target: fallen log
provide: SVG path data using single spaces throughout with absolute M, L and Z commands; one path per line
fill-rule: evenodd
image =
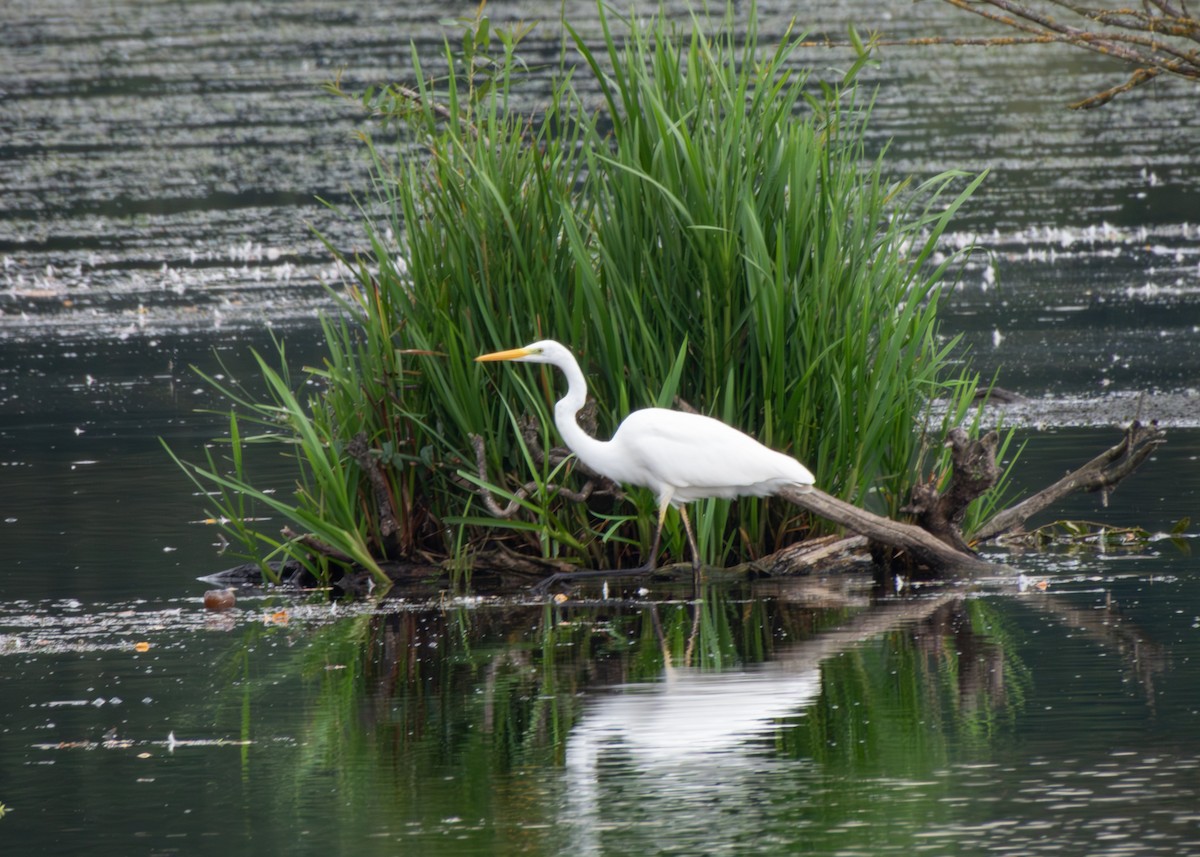
M 851 534 L 847 535 L 832 535 L 808 539 L 790 544 L 766 556 L 742 563 L 727 570 L 731 572 L 771 577 L 804 572 L 808 573 L 847 568 L 864 561 L 869 540 L 864 536 Z
M 950 431 L 946 443 L 951 449 L 951 478 L 941 493 L 933 482 L 916 485 L 905 511 L 915 516 L 916 526 L 873 514 L 816 490 L 807 492 L 785 489 L 780 496 L 869 540 L 873 557 L 887 556 L 879 548 L 905 552 L 934 574 L 995 572 L 998 566 L 980 559 L 971 548 L 961 529 L 968 503 L 993 488 L 1001 473 L 995 459 L 999 438 L 994 431 L 973 442 L 962 428 Z M 1029 517 L 1076 492 L 1111 491 L 1119 482 L 1133 473 L 1166 439 L 1164 431 L 1153 422 L 1148 426 L 1134 419 L 1118 443 L 1048 487 L 997 514 L 970 536 L 975 544 L 988 541 L 1019 528 Z
M 981 559 L 972 552 L 958 549 L 918 526 L 897 521 L 871 512 L 840 500 L 818 489 L 800 490 L 789 487 L 780 491 L 777 496 L 827 520 L 831 521 L 865 537 L 871 542 L 907 553 L 932 572 L 952 574 L 996 573 L 1000 568 L 996 565 Z

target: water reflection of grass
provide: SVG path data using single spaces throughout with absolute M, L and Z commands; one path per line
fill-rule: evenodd
M 819 760 L 829 770 L 889 775 L 930 773 L 956 758 L 985 750 L 993 738 L 1013 725 L 1031 683 L 1030 671 L 1017 655 L 1014 637 L 1004 613 L 984 598 L 950 600 L 916 625 L 898 629 L 868 640 L 822 663 L 822 694 L 795 729 L 784 732 L 781 746 L 792 755 Z
M 553 829 L 566 797 L 558 774 L 579 739 L 590 734 L 603 760 L 608 735 L 631 748 L 595 720 L 609 702 L 637 703 L 667 711 L 677 689 L 701 688 L 701 703 L 727 687 L 742 719 L 757 723 L 756 700 L 775 699 L 763 723 L 773 758 L 811 765 L 833 780 L 927 775 L 956 760 L 982 755 L 1021 708 L 1029 673 L 1016 658 L 1004 613 L 985 599 L 916 600 L 874 607 L 816 605 L 783 597 L 755 597 L 743 588 L 710 587 L 701 602 L 538 604 L 487 602 L 388 608 L 335 621 L 312 633 L 264 627 L 248 628 L 243 653 L 233 660 L 221 702 L 236 707 L 244 737 L 259 739 L 245 752 L 246 777 L 261 776 L 279 754 L 265 740 L 282 705 L 288 713 L 292 769 L 278 779 L 276 799 L 302 812 L 330 789 L 355 813 L 353 822 L 440 830 L 446 818 L 519 819 L 519 825 L 501 830 L 491 825 L 463 834 L 484 848 L 514 836 L 531 838 L 539 848 L 557 839 Z M 762 752 L 762 741 L 739 736 L 735 728 L 720 745 L 721 753 Z M 250 653 L 285 632 L 293 643 L 265 661 Z M 791 689 L 809 673 L 818 679 L 812 699 Z M 617 686 L 654 689 L 653 698 L 606 691 Z M 690 711 L 694 726 L 713 713 L 699 704 Z

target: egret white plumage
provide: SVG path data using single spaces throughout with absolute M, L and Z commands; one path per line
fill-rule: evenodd
M 630 412 L 607 443 L 592 437 L 580 427 L 575 416 L 586 402 L 587 382 L 572 352 L 554 340 L 543 340 L 520 348 L 478 356 L 475 361 L 509 361 L 551 364 L 561 370 L 568 380 L 568 391 L 554 406 L 555 423 L 565 443 L 585 466 L 615 482 L 650 488 L 658 500 L 658 522 L 648 558 L 640 570 L 654 569 L 667 507 L 679 508 L 693 557 L 693 570 L 700 570 L 700 554 L 683 504 L 708 497 L 771 496 L 786 486 L 810 490 L 815 480 L 813 474 L 796 459 L 767 447 L 746 434 L 712 417 L 661 408 L 646 408 Z

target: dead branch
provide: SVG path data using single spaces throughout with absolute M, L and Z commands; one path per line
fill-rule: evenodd
M 347 453 L 359 466 L 367 476 L 371 485 L 377 510 L 380 534 L 385 538 L 390 538 L 400 529 L 396 512 L 387 481 L 378 457 L 371 454 L 365 433 L 358 433 L 347 445 Z
M 1014 36 L 933 37 L 890 39 L 873 33 L 870 47 L 939 45 L 1005 47 L 1020 44 L 1065 44 L 1117 59 L 1135 68 L 1125 81 L 1067 105 L 1072 109 L 1090 109 L 1107 103 L 1117 96 L 1166 74 L 1200 82 L 1200 50 L 1191 45 L 1200 43 L 1200 19 L 1192 15 L 1183 3 L 1175 5 L 1165 0 L 1144 0 L 1143 9 L 1102 7 L 1066 0 L 1043 0 L 1043 5 L 1063 9 L 1078 19 L 1076 24 L 1067 23 L 1032 3 L 1019 0 L 945 0 L 949 5 L 1021 33 Z M 825 38 L 800 43 L 807 47 L 849 48 L 852 43 Z
M 1030 517 L 1071 494 L 1082 492 L 1108 491 L 1133 472 L 1166 440 L 1164 431 L 1153 420 L 1148 426 L 1135 419 L 1126 430 L 1120 442 L 1053 484 L 1023 501 L 997 514 L 974 534 L 978 541 L 987 541 L 1022 526 Z
M 581 503 L 594 495 L 608 495 L 619 499 L 625 497 L 620 485 L 593 471 L 577 459 L 572 467 L 589 479 L 578 493 L 555 483 L 546 484 L 545 490 L 559 495 L 568 500 Z M 554 447 L 547 451 L 542 449 L 540 424 L 536 418 L 527 416 L 520 419 L 519 426 L 523 441 L 533 461 L 539 466 L 556 467 L 572 455 L 571 451 L 562 447 Z M 506 507 L 501 508 L 488 490 L 479 484 L 472 488 L 483 500 L 486 510 L 495 517 L 510 519 L 520 507 L 520 502 L 538 490 L 538 483 L 530 481 L 518 489 Z M 471 434 L 470 438 L 476 455 L 476 474 L 480 482 L 487 482 L 485 445 L 482 436 Z M 583 430 L 594 436 L 596 425 L 596 405 L 590 400 L 576 416 Z
M 961 528 L 967 508 L 971 501 L 991 489 L 1000 477 L 995 457 L 1000 438 L 996 432 L 990 432 L 978 440 L 972 440 L 964 429 L 955 428 L 948 434 L 946 444 L 951 450 L 951 475 L 944 491 L 939 491 L 936 481 L 916 486 L 909 504 L 902 510 L 915 516 L 918 525 L 906 524 L 876 515 L 815 490 L 803 492 L 790 488 L 780 495 L 812 512 L 866 537 L 873 554 L 881 556 L 888 552 L 902 552 L 910 555 L 920 564 L 937 573 L 975 573 L 995 570 L 995 566 L 978 558 L 963 538 Z
M 1059 0 L 1045 0 L 1049 5 L 1061 7 L 1079 17 L 1082 26 L 1072 26 L 1019 0 L 944 0 L 955 7 L 1028 34 L 1031 39 L 1060 42 L 1121 60 L 1134 66 L 1136 71 L 1124 82 L 1068 106 L 1074 109 L 1087 109 L 1105 104 L 1113 98 L 1164 74 L 1200 81 L 1200 50 L 1190 47 L 1188 43 L 1200 43 L 1200 20 L 1192 17 L 1182 5 L 1177 7 L 1164 0 L 1148 0 L 1140 10 L 1129 8 L 1106 8 Z
M 818 489 L 801 490 L 789 486 L 780 491 L 778 496 L 814 514 L 840 525 L 877 543 L 906 552 L 933 571 L 948 573 L 996 573 L 997 566 L 978 558 L 972 553 L 955 548 L 918 526 L 899 522 L 870 512 L 840 500 Z
M 481 497 L 488 512 L 496 518 L 510 519 L 521 508 L 521 501 L 525 500 L 540 488 L 537 482 L 529 482 L 516 490 L 513 497 L 505 507 L 500 507 L 488 489 L 482 485 L 475 486 L 474 492 Z M 557 493 L 566 499 L 576 502 L 585 502 L 595 491 L 595 483 L 590 479 L 579 492 L 549 482 L 545 487 L 546 492 Z M 470 438 L 475 451 L 477 475 L 482 483 L 487 481 L 485 442 L 481 436 L 472 434 Z
M 1094 95 L 1068 105 L 1072 109 L 1089 109 L 1106 104 L 1118 95 L 1128 91 L 1141 84 L 1159 75 L 1161 71 L 1154 69 L 1139 68 L 1123 83 L 1114 86 Z
M 999 479 L 1000 471 L 995 459 L 1000 437 L 994 430 L 978 440 L 972 441 L 965 430 L 956 427 L 950 431 L 946 443 L 951 450 L 952 467 L 950 480 L 944 492 L 940 492 L 933 481 L 914 486 L 909 504 L 901 510 L 912 515 L 921 527 L 956 549 L 965 552 L 970 550 L 962 533 L 962 526 L 969 503 L 992 488 Z

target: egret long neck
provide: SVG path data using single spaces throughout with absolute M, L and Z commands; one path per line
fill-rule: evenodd
M 594 470 L 603 471 L 603 466 L 607 459 L 608 443 L 596 439 L 586 433 L 577 423 L 577 414 L 586 402 L 587 388 L 586 380 L 578 364 L 573 359 L 568 363 L 559 364 L 559 368 L 564 372 L 568 382 L 568 391 L 556 404 L 554 410 L 555 422 L 559 432 L 567 446 L 586 464 Z

